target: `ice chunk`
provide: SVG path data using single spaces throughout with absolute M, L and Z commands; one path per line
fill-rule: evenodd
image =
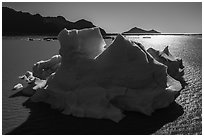
M 60 57 L 58 61 L 51 59 L 47 61 L 37 63 L 34 67 L 35 75 L 43 76 L 41 72 L 42 71 L 48 70 L 44 68 L 51 68 L 57 64 L 57 69 L 51 75 L 49 71 L 45 81 L 36 81 L 35 83 L 37 87 L 36 94 L 30 99 L 36 102 L 42 101 L 51 105 L 52 108 L 59 109 L 65 114 L 80 117 L 89 117 L 101 119 L 102 118 L 110 119 L 116 122 L 120 121 L 124 116 L 123 112 L 124 110 L 141 112 L 147 115 L 151 115 L 156 109 L 168 106 L 175 98 L 181 89 L 180 83 L 167 75 L 167 66 L 155 60 L 145 49 L 140 43 L 134 42 L 127 39 L 121 35 L 118 35 L 114 41 L 105 50 L 104 47 L 105 44 L 98 28 L 90 28 L 92 29 L 74 30 L 63 30 L 59 33 L 58 38 L 61 46 L 59 51 Z M 166 49 L 164 53 L 169 53 Z
M 18 83 L 18 84 L 14 86 L 12 90 L 17 90 L 23 88 L 23 85 L 20 83 Z
M 33 65 L 33 76 L 37 77 L 41 79 L 45 79 L 44 80 L 48 78 L 52 73 L 56 72 L 59 67 L 61 64 L 61 56 L 59 55 L 54 55 L 52 58 L 44 61 L 40 61 Z
M 28 83 L 34 82 L 32 81 L 35 79 L 32 72 L 28 71 L 23 75 L 18 77 L 23 80 L 24 80 Z

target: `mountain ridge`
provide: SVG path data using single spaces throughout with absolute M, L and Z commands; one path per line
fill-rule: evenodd
M 124 34 L 127 33 L 125 34 L 130 33 L 162 33 L 160 32 L 159 32 L 153 29 L 149 30 L 146 30 L 136 27 L 133 28 L 127 31 L 122 33 L 123 34 Z
M 7 7 L 2 7 L 2 32 L 3 36 L 10 35 L 57 35 L 62 29 L 67 28 L 68 30 L 72 29 L 76 29 L 80 30 L 80 29 L 96 27 L 93 23 L 84 19 L 81 19 L 75 22 L 71 22 L 71 21 L 65 19 L 63 16 L 51 17 L 50 16 L 44 17 L 39 14 L 35 14 L 33 15 L 27 12 L 17 11 L 11 8 Z M 105 30 L 99 27 L 102 35 L 106 35 L 106 34 Z
M 52 17 L 48 16 L 44 17 L 38 13 L 36 14 L 30 14 L 29 12 L 17 11 L 11 8 L 7 7 L 2 7 L 2 35 L 4 36 L 19 35 L 58 35 L 58 34 L 62 29 L 66 28 L 69 30 L 73 29 L 77 29 L 80 30 L 80 29 L 96 27 L 93 23 L 84 19 L 79 19 L 78 21 L 72 22 L 68 20 L 64 19 L 66 18 L 62 16 Z M 146 30 L 136 27 L 135 27 L 131 29 L 122 33 L 122 34 L 141 33 L 161 33 L 153 29 L 151 30 Z M 110 34 L 105 32 L 105 30 L 99 27 L 102 35 L 105 36 Z

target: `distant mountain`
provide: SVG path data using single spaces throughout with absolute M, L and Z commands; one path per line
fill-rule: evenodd
M 43 17 L 39 14 L 32 15 L 29 13 L 20 11 L 16 11 L 13 9 L 6 7 L 2 7 L 2 32 L 3 36 L 8 35 L 57 35 L 63 28 L 67 28 L 68 30 L 73 29 L 78 29 L 91 28 L 96 26 L 91 22 L 90 22 L 84 19 L 79 20 L 75 22 L 71 22 L 67 20 L 62 16 L 52 17 Z M 106 35 L 106 31 L 101 28 L 100 29 L 102 35 Z
M 146 31 L 148 30 L 144 30 L 140 28 L 135 27 L 131 29 L 128 31 L 122 33 L 161 33 L 157 31 L 152 29 L 153 30 Z

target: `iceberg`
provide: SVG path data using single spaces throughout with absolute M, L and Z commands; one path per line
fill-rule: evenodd
M 100 32 L 98 27 L 93 28 L 80 30 L 70 30 L 64 29 L 59 33 L 58 38 L 60 45 L 59 55 L 54 56 L 49 60 L 37 62 L 33 67 L 34 83 L 33 89 L 35 92 L 30 99 L 34 102 L 44 102 L 50 104 L 52 108 L 57 109 L 68 115 L 72 115 L 78 117 L 85 117 L 101 119 L 109 119 L 113 121 L 118 122 L 126 116 L 122 113 L 125 111 L 137 111 L 149 116 L 157 109 L 166 107 L 175 100 L 182 88 L 181 83 L 173 78 L 167 73 L 168 66 L 154 58 L 149 52 L 147 52 L 142 44 L 130 40 L 119 34 L 112 43 L 107 47 Z

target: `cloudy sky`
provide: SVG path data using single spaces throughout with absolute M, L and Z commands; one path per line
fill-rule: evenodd
M 94 25 L 99 26 L 106 30 L 106 32 L 116 32 L 120 33 L 128 30 L 133 27 L 137 27 L 142 28 L 147 30 L 154 29 L 159 31 L 163 33 L 202 33 L 202 3 L 200 2 L 191 3 L 183 2 L 179 3 L 167 2 L 160 3 L 158 2 L 152 3 L 148 2 L 142 3 L 137 2 L 129 3 L 131 2 L 125 3 L 114 2 L 112 3 L 101 3 L 97 2 L 93 3 L 87 2 L 83 3 L 79 2 L 75 3 L 67 2 L 66 3 L 54 2 L 50 3 L 46 2 L 33 2 L 35 3 L 27 2 L 11 2 L 7 3 L 3 2 L 1 6 L 6 6 L 18 10 L 29 12 L 32 14 L 40 13 L 43 16 L 56 16 L 60 15 L 65 17 L 68 20 L 74 22 L 82 18 L 93 22 Z

